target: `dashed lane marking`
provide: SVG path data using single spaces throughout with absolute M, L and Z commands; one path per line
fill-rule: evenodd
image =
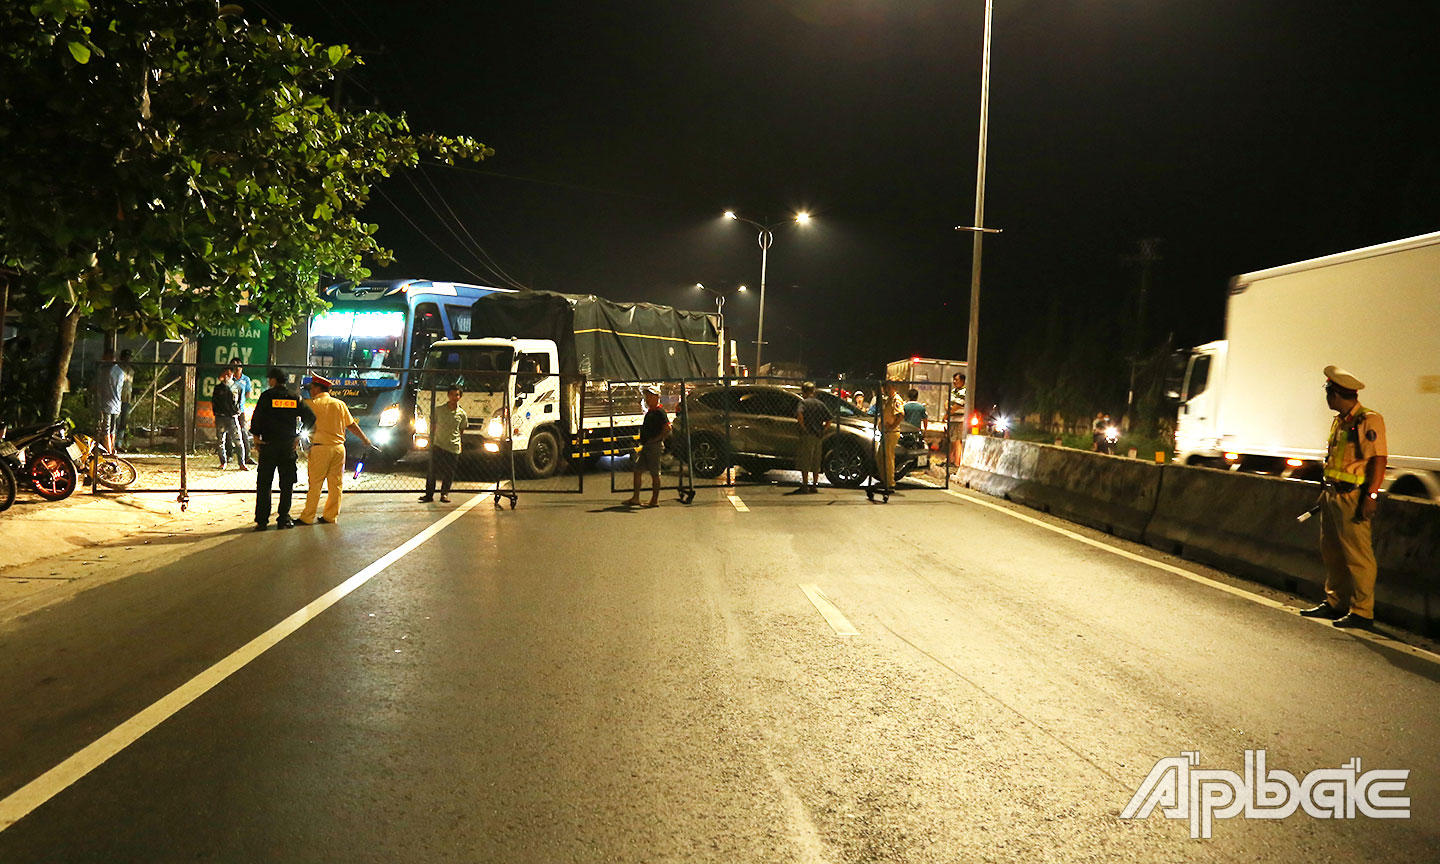
M 460 518 L 487 496 L 475 494 L 467 501 L 407 541 L 185 683 L 81 750 L 0 801 L 0 832 L 9 827 L 79 780 L 232 675 Z
M 1170 573 L 1261 605 L 1291 614 L 1298 612 L 1296 608 L 1201 575 L 1185 569 L 1130 552 L 968 494 L 946 489 L 945 494 L 988 508 L 1121 557 Z M 1353 629 L 1345 633 L 1436 664 L 1440 664 L 1440 655 L 1379 634 Z M 1331 623 L 1323 619 L 1303 619 L 1333 630 Z
M 858 636 L 859 632 L 854 626 L 830 600 L 816 584 L 801 584 L 799 586 L 835 632 L 837 636 Z
M 740 512 L 749 512 L 748 506 L 740 499 L 738 495 L 731 493 L 727 493 L 727 497 L 736 510 Z

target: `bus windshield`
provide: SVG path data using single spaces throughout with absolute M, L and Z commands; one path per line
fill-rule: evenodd
M 442 390 L 457 385 L 467 392 L 503 392 L 510 373 L 513 353 L 511 348 L 495 346 L 455 346 L 431 349 L 426 356 L 424 372 L 421 377 L 420 390 Z
M 403 367 L 403 351 L 406 323 L 405 310 L 351 310 L 335 308 L 316 316 L 310 324 L 310 355 L 312 365 L 336 376 L 369 379 L 392 377 Z

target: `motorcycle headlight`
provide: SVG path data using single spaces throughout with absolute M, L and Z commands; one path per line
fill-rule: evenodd
M 398 404 L 393 404 L 381 411 L 379 422 L 379 427 L 392 427 L 398 424 L 401 418 L 401 406 Z
M 430 425 L 427 417 L 420 416 L 415 419 L 414 430 L 417 435 L 427 435 L 430 429 Z
M 503 437 L 505 430 L 504 424 L 501 417 L 495 416 L 488 421 L 485 432 L 486 436 L 492 438 L 498 438 Z

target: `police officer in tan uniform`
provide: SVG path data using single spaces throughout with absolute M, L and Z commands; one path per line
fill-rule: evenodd
M 1320 508 L 1322 519 L 1321 551 L 1327 574 L 1325 602 L 1302 612 L 1303 616 L 1332 619 L 1336 627 L 1372 629 L 1374 613 L 1374 588 L 1378 570 L 1372 545 L 1371 528 L 1385 471 L 1387 456 L 1386 429 L 1382 415 L 1359 404 L 1358 393 L 1365 385 L 1348 372 L 1334 365 L 1325 367 L 1327 405 L 1337 413 L 1329 435 Z
M 894 383 L 886 381 L 883 385 L 882 396 L 879 402 L 879 415 L 882 431 L 881 446 L 878 458 L 881 483 L 886 493 L 895 489 L 895 465 L 901 424 L 904 418 L 902 402 L 896 391 Z
M 305 505 L 299 518 L 300 523 L 310 525 L 319 522 L 323 524 L 338 522 L 345 465 L 345 434 L 347 430 L 357 434 L 368 448 L 374 449 L 374 445 L 354 420 L 345 403 L 329 394 L 333 382 L 317 374 L 312 376 L 310 388 L 313 397 L 305 401 L 315 418 L 307 467 L 308 486 Z M 322 483 L 328 484 L 328 493 L 322 517 L 317 520 L 316 515 Z

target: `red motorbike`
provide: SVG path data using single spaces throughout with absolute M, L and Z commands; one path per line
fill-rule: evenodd
M 52 501 L 64 499 L 73 493 L 78 485 L 77 458 L 81 455 L 78 447 L 70 437 L 68 422 L 57 422 L 36 427 L 14 430 L 0 425 L 0 458 L 13 474 L 17 482 L 27 484 L 42 498 Z

